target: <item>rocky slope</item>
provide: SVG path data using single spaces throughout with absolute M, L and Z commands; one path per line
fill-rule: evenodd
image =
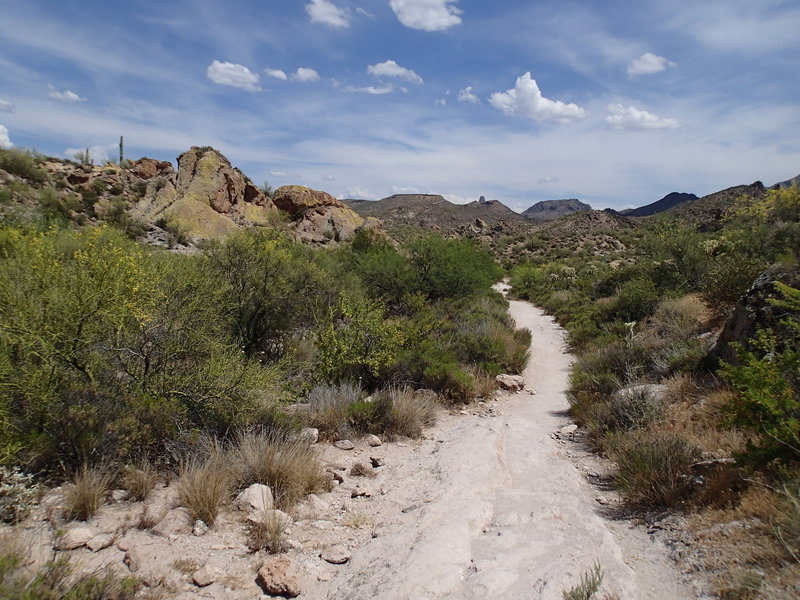
M 690 202 L 683 203 L 663 213 L 667 218 L 672 219 L 695 226 L 700 231 L 716 231 L 721 228 L 724 220 L 738 199 L 745 197 L 757 199 L 763 197 L 768 191 L 761 182 L 757 181 L 750 185 L 741 185 L 732 187 L 713 193 Z
M 535 222 L 548 222 L 578 212 L 583 211 L 592 210 L 591 206 L 577 199 L 561 199 L 559 200 L 548 200 L 538 202 L 524 211 L 523 210 L 522 216 Z
M 380 223 L 374 219 L 366 220 L 327 193 L 299 186 L 285 186 L 274 192 L 275 202 L 218 151 L 209 147 L 193 147 L 177 157 L 177 171 L 170 162 L 147 158 L 102 166 L 84 165 L 57 159 L 38 159 L 37 167 L 19 175 L 0 170 L 0 187 L 8 185 L 9 196 L 15 205 L 36 206 L 45 190 L 51 197 L 49 210 L 55 210 L 75 223 L 125 222 L 130 230 L 145 229 L 144 240 L 153 243 L 174 245 L 176 239 L 185 244 L 222 239 L 241 228 L 259 226 L 275 226 L 287 221 L 289 234 L 306 243 L 321 244 L 347 240 L 361 227 L 380 228 Z
M 652 203 L 641 207 L 619 211 L 619 214 L 630 217 L 635 217 L 648 216 L 668 210 L 685 203 L 697 200 L 698 198 L 695 194 L 687 193 L 672 192 L 668 194 L 661 199 Z

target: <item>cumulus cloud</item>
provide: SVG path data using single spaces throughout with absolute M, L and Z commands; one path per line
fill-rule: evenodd
M 250 71 L 247 67 L 239 64 L 214 60 L 208 67 L 206 73 L 208 78 L 216 84 L 230 86 L 249 91 L 257 91 L 261 89 L 259 83 L 259 75 Z
M 339 7 L 329 0 L 311 0 L 311 3 L 306 4 L 305 9 L 312 23 L 318 23 L 335 28 L 346 28 L 350 25 L 346 11 Z
M 374 86 L 355 87 L 351 86 L 346 87 L 345 91 L 349 92 L 360 93 L 364 93 L 374 95 L 382 95 L 394 92 L 394 87 L 390 84 L 378 87 Z
M 321 78 L 317 71 L 312 68 L 300 67 L 290 76 L 294 81 L 303 82 L 312 82 L 317 81 Z
M 5 126 L 0 124 L 0 148 L 4 148 L 7 149 L 13 147 L 13 145 L 10 139 L 9 132 Z
M 85 98 L 80 97 L 79 95 L 69 90 L 60 91 L 55 88 L 51 83 L 48 87 L 49 92 L 48 94 L 50 98 L 60 101 L 65 102 L 80 102 L 85 101 Z
M 400 22 L 407 27 L 425 31 L 442 31 L 461 23 L 461 17 L 462 11 L 453 5 L 458 0 L 390 0 L 390 5 Z
M 413 83 L 420 84 L 424 83 L 423 79 L 416 73 L 412 70 L 401 66 L 393 60 L 387 60 L 387 61 L 368 66 L 367 72 L 380 78 L 380 76 L 393 77 L 403 79 Z
M 458 102 L 473 104 L 479 104 L 480 100 L 473 92 L 472 86 L 469 86 L 459 91 L 457 96 Z
M 607 108 L 610 114 L 605 119 L 606 123 L 616 129 L 637 130 L 670 129 L 678 128 L 680 125 L 676 119 L 661 118 L 651 113 L 628 106 L 624 106 L 620 104 L 610 104 Z
M 289 78 L 283 70 L 277 69 L 265 68 L 264 71 L 268 76 L 285 81 Z
M 14 108 L 12 104 L 9 102 L 2 99 L 0 99 L 0 112 L 5 112 L 9 113 L 13 112 Z
M 515 87 L 504 92 L 497 92 L 491 95 L 489 101 L 492 106 L 511 116 L 525 117 L 537 120 L 550 121 L 561 123 L 567 123 L 586 116 L 586 110 L 576 104 L 550 100 L 543 96 L 535 80 L 531 76 L 530 71 L 517 78 Z
M 647 52 L 642 55 L 638 58 L 630 62 L 627 67 L 627 73 L 630 77 L 634 77 L 642 75 L 653 74 L 664 71 L 675 64 L 664 57 Z

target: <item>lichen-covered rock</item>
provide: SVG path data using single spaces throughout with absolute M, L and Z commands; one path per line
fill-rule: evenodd
M 329 207 L 341 208 L 345 208 L 345 205 L 326 192 L 311 189 L 304 186 L 296 185 L 288 185 L 278 188 L 274 193 L 272 199 L 273 203 L 281 210 L 288 213 L 292 219 L 296 219 L 309 209 Z
M 328 207 L 318 207 L 305 211 L 297 222 L 296 227 L 301 240 L 317 244 L 346 241 L 352 238 L 364 221 L 362 217 L 347 207 L 326 206 Z
M 166 161 L 160 161 L 146 157 L 133 161 L 129 161 L 126 168 L 134 175 L 140 179 L 147 180 L 160 176 L 170 176 L 174 174 L 174 170 L 172 164 Z

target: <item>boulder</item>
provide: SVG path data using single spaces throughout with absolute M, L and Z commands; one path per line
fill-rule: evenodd
M 220 572 L 212 566 L 207 565 L 192 574 L 192 580 L 195 585 L 199 587 L 205 587 L 214 583 L 220 577 Z
M 73 527 L 66 530 L 63 536 L 56 540 L 55 550 L 73 550 L 81 547 L 85 545 L 97 535 L 96 531 L 88 527 Z
M 320 557 L 325 561 L 331 564 L 338 564 L 336 565 L 344 564 L 349 561 L 351 554 L 344 546 L 339 545 L 335 545 L 324 550 L 320 553 Z
M 254 511 L 267 511 L 272 509 L 274 504 L 273 496 L 271 490 L 268 486 L 261 484 L 253 484 L 238 495 L 234 501 L 234 507 L 240 510 L 251 512 Z
M 372 447 L 378 447 L 382 445 L 382 441 L 377 436 L 372 434 L 368 434 L 364 438 L 368 445 Z
M 100 534 L 93 537 L 88 541 L 86 543 L 86 547 L 93 552 L 98 552 L 111 546 L 115 540 L 114 534 L 109 533 L 107 534 Z
M 524 377 L 517 375 L 501 374 L 496 376 L 496 381 L 502 389 L 515 392 L 520 391 L 524 388 L 525 384 Z
M 267 558 L 263 563 L 257 574 L 257 581 L 267 594 L 292 598 L 300 595 L 301 591 L 299 583 L 300 579 L 300 572 L 296 565 L 292 562 L 290 558 L 284 555 L 274 555 Z
M 128 162 L 127 169 L 133 174 L 141 179 L 148 180 L 160 176 L 170 176 L 174 174 L 173 165 L 167 161 L 160 161 L 146 157 L 137 160 Z
M 319 430 L 316 428 L 312 428 L 308 427 L 302 429 L 298 434 L 298 439 L 313 445 L 317 443 L 319 439 Z
M 193 522 L 189 513 L 185 508 L 177 508 L 168 511 L 164 518 L 151 529 L 153 533 L 162 537 L 169 538 L 170 536 L 188 534 L 192 532 Z
M 289 214 L 292 219 L 296 220 L 304 213 L 310 209 L 334 207 L 344 209 L 345 205 L 326 192 L 311 189 L 303 186 L 295 185 L 288 185 L 277 188 L 272 197 L 273 202 L 277 208 Z
M 346 440 L 341 440 L 334 442 L 334 446 L 339 449 L 348 451 L 354 449 L 355 447 L 352 441 L 344 439 Z
M 293 525 L 293 520 L 291 516 L 284 512 L 279 510 L 252 510 L 246 519 L 248 523 L 256 525 L 261 525 L 273 522 L 280 531 L 284 531 Z
M 351 239 L 364 222 L 363 217 L 346 207 L 327 206 L 310 209 L 301 214 L 296 220 L 296 226 L 299 238 L 303 241 L 319 245 L 335 242 L 345 241 Z

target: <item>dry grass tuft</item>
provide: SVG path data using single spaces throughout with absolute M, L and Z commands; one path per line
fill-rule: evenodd
M 376 475 L 371 467 L 366 465 L 363 463 L 358 462 L 353 465 L 350 470 L 350 475 L 354 477 L 365 477 L 374 478 Z
M 421 437 L 423 428 L 433 426 L 436 422 L 438 410 L 438 405 L 428 398 L 414 395 L 410 389 L 394 389 L 389 392 L 392 400 L 392 417 L 390 434 L 415 438 Z
M 284 532 L 284 524 L 281 519 L 271 514 L 264 522 L 249 523 L 247 531 L 247 546 L 251 552 L 256 552 L 264 550 L 272 554 L 285 553 L 289 547 Z
M 128 492 L 130 501 L 144 501 L 155 486 L 158 480 L 158 472 L 149 462 L 143 461 L 136 466 L 127 466 L 123 475 L 123 486 Z
M 285 510 L 290 508 L 299 500 L 308 494 L 327 490 L 328 479 L 323 472 L 317 453 L 307 442 L 290 438 L 283 434 L 253 433 L 242 433 L 235 441 L 227 453 L 227 461 L 232 464 L 237 484 L 242 488 L 255 483 L 267 485 L 271 488 L 277 507 Z
M 112 476 L 106 467 L 91 467 L 84 465 L 73 477 L 64 494 L 64 515 L 66 519 L 76 519 L 84 521 L 92 517 L 104 501 L 112 482 Z
M 494 398 L 494 393 L 497 388 L 497 383 L 494 377 L 480 370 L 477 370 L 472 373 L 474 384 L 474 393 L 477 398 L 490 399 Z
M 213 525 L 221 508 L 228 499 L 231 491 L 231 476 L 224 457 L 217 451 L 204 460 L 196 458 L 186 461 L 181 467 L 178 484 L 178 492 L 181 503 L 189 512 L 193 520 L 201 520 L 208 525 Z

